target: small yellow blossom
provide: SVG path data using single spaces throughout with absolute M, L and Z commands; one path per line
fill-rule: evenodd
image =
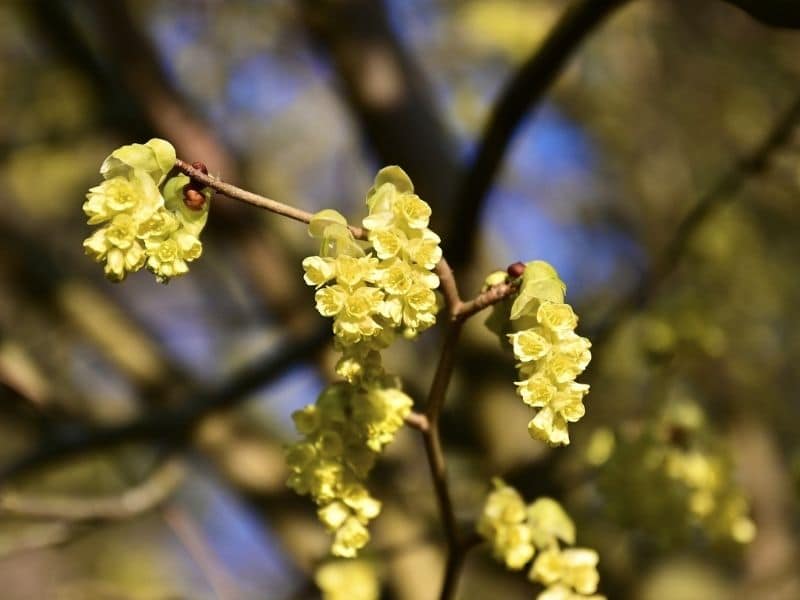
M 570 518 L 558 502 L 548 497 L 540 497 L 527 508 L 527 519 L 534 533 L 534 542 L 537 547 L 542 548 L 556 546 L 559 541 L 569 544 L 575 544 L 575 526 Z
M 94 232 L 83 244 L 86 253 L 94 258 L 97 262 L 105 261 L 104 271 L 107 277 L 113 281 L 120 281 L 124 279 L 128 272 L 136 271 L 144 265 L 146 257 L 142 243 L 135 237 L 138 229 L 137 224 L 131 216 L 125 213 L 120 213 L 113 217 L 110 224 Z
M 577 325 L 578 319 L 570 305 L 561 303 L 543 302 L 539 307 L 537 314 L 537 319 L 540 324 L 560 337 L 573 331 Z
M 600 596 L 593 595 L 597 589 L 599 578 L 597 570 L 598 556 L 595 551 L 583 548 L 562 548 L 561 543 L 573 544 L 575 540 L 575 526 L 560 504 L 550 498 L 540 498 L 527 507 L 516 490 L 495 478 L 494 489 L 488 496 L 476 527 L 478 533 L 491 544 L 493 556 L 512 570 L 519 570 L 534 558 L 529 574 L 530 579 L 547 587 L 538 597 L 553 600 L 563 599 L 572 600 L 605 600 Z
M 599 578 L 597 570 L 598 556 L 595 551 L 583 548 L 570 548 L 562 550 L 555 548 L 551 548 L 540 553 L 534 562 L 529 575 L 531 580 L 540 582 L 547 586 L 559 584 L 581 595 L 593 594 L 597 589 Z
M 318 256 L 313 256 L 303 259 L 302 266 L 305 272 L 304 281 L 309 285 L 320 287 L 327 283 L 336 276 L 336 261 L 330 258 L 325 258 Z
M 158 281 L 165 282 L 171 278 L 188 272 L 188 263 L 196 259 L 202 254 L 202 245 L 198 238 L 182 230 L 177 230 L 164 239 L 158 238 L 148 238 L 145 242 L 148 257 L 147 266 L 155 275 Z
M 291 471 L 287 484 L 299 494 L 309 494 L 319 506 L 318 517 L 333 535 L 332 553 L 338 556 L 352 557 L 368 542 L 369 533 L 365 526 L 380 513 L 381 503 L 369 494 L 364 482 L 378 454 L 394 437 L 411 408 L 412 400 L 398 389 L 386 385 L 392 378 L 386 376 L 379 362 L 379 354 L 371 349 L 361 353 L 350 350 L 347 355 L 351 377 L 349 381 L 330 384 L 320 395 L 316 402 L 292 414 L 296 428 L 303 437 L 286 449 L 287 463 Z
M 378 600 L 380 593 L 380 587 L 377 573 L 372 563 L 362 560 L 349 559 L 328 562 L 317 569 L 314 579 L 322 594 L 323 600 Z
M 493 555 L 499 560 L 504 562 L 509 569 L 516 570 L 523 568 L 528 561 L 533 557 L 535 551 L 531 539 L 531 531 L 526 522 L 526 507 L 522 498 L 515 489 L 507 485 L 498 478 L 493 481 L 495 489 L 489 494 L 476 527 L 478 533 L 491 543 Z
M 512 342 L 512 345 L 515 356 L 522 362 L 529 362 L 541 359 L 550 352 L 551 346 L 547 339 L 532 329 L 528 329 L 509 336 Z
M 586 595 L 576 593 L 568 587 L 560 584 L 556 584 L 544 590 L 538 595 L 536 600 L 606 600 L 605 596 L 596 594 Z

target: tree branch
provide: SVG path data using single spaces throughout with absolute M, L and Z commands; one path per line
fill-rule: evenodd
M 429 466 L 439 509 L 443 521 L 448 548 L 448 567 L 442 592 L 442 599 L 451 598 L 456 580 L 455 573 L 450 569 L 458 569 L 461 563 L 461 546 L 453 507 L 446 479 L 446 465 L 440 437 L 439 418 L 455 363 L 455 352 L 464 319 L 512 294 L 516 289 L 513 284 L 502 284 L 494 287 L 465 304 L 461 301 L 454 275 L 446 260 L 442 258 L 436 267 L 447 308 L 448 321 L 444 344 L 428 398 L 425 415 L 412 414 L 405 423 L 422 431 Z M 183 160 L 177 159 L 176 168 L 194 180 L 231 198 L 242 201 L 303 223 L 309 223 L 313 214 L 234 186 L 204 173 Z M 349 225 L 354 237 L 366 239 L 366 231 L 360 227 Z
M 766 25 L 783 28 L 791 28 L 795 29 L 800 28 L 800 4 L 794 0 L 722 0 L 728 3 L 736 6 L 750 15 L 750 16 Z
M 189 163 L 177 158 L 175 166 L 178 170 L 192 179 L 225 195 L 230 198 L 235 199 L 306 224 L 310 223 L 314 215 L 311 213 L 235 186 L 205 173 L 201 170 L 194 167 Z M 365 235 L 361 227 L 348 226 L 356 238 L 363 239 Z
M 56 496 L 34 496 L 13 491 L 6 491 L 0 495 L 0 513 L 26 517 L 49 518 L 70 521 L 103 520 L 117 520 L 129 518 L 145 512 L 161 504 L 170 497 L 183 480 L 184 472 L 182 464 L 176 460 L 169 460 L 161 465 L 142 482 L 131 487 L 119 494 L 94 497 Z
M 504 283 L 493 286 L 488 289 L 469 301 L 465 302 L 460 305 L 456 315 L 459 320 L 464 320 L 470 317 L 484 309 L 500 302 L 518 292 L 520 283 L 517 280 L 512 282 Z
M 289 367 L 307 357 L 330 339 L 330 327 L 324 326 L 280 351 L 254 362 L 232 375 L 228 382 L 209 392 L 192 392 L 175 408 L 159 410 L 137 420 L 119 425 L 91 428 L 73 426 L 56 432 L 47 437 L 28 453 L 0 469 L 0 487 L 10 479 L 82 454 L 131 442 L 144 442 L 167 441 L 171 444 L 181 444 L 189 437 L 198 423 L 207 416 L 233 407 L 246 399 L 248 394 L 270 382 L 285 372 Z M 409 426 L 423 431 L 428 428 L 427 417 L 412 412 L 405 420 Z
M 0 561 L 22 554 L 69 543 L 87 531 L 87 527 L 76 523 L 58 522 L 46 522 L 28 525 L 11 538 L 0 541 Z
M 246 398 L 248 394 L 283 374 L 289 367 L 305 358 L 330 339 L 330 330 L 328 326 L 319 328 L 309 335 L 290 344 L 282 350 L 250 364 L 234 374 L 229 381 L 208 392 L 194 391 L 188 394 L 186 399 L 176 407 L 153 412 L 142 418 L 124 424 L 90 429 L 70 428 L 51 435 L 30 452 L 0 470 L 0 485 L 12 478 L 29 472 L 37 468 L 52 464 L 87 452 L 115 446 L 127 442 L 142 442 L 162 440 L 180 444 L 192 433 L 196 424 L 203 418 L 214 413 L 234 406 Z
M 478 230 L 482 206 L 500 167 L 514 133 L 522 120 L 539 102 L 554 82 L 569 58 L 594 29 L 617 8 L 628 0 L 576 0 L 566 11 L 541 45 L 516 73 L 495 104 L 473 160 L 456 191 L 455 199 L 452 204 L 458 211 L 455 216 L 459 223 L 447 241 L 446 252 L 453 265 L 458 267 L 469 262 L 474 239 Z
M 175 168 L 192 179 L 225 195 L 230 198 L 241 201 L 291 219 L 308 224 L 315 215 L 311 213 L 243 189 L 207 174 L 181 159 L 176 159 Z M 443 257 L 434 269 L 440 279 L 442 290 L 449 307 L 457 306 L 460 302 L 456 285 L 452 271 L 444 257 Z M 368 233 L 363 228 L 353 225 L 347 226 L 357 239 L 366 239 Z
M 450 599 L 454 593 L 458 574 L 466 551 L 460 539 L 454 510 L 447 483 L 446 464 L 440 436 L 439 419 L 455 364 L 455 353 L 464 321 L 470 316 L 514 293 L 518 287 L 514 284 L 502 284 L 493 287 L 467 303 L 461 301 L 453 271 L 443 257 L 436 267 L 447 308 L 447 319 L 445 338 L 436 372 L 429 393 L 425 415 L 411 414 L 405 423 L 420 430 L 423 436 L 427 458 L 439 510 L 443 523 L 448 550 L 447 566 L 441 594 L 442 600 Z M 260 195 L 247 191 L 208 175 L 179 158 L 175 166 L 180 171 L 196 181 L 229 197 L 304 223 L 311 222 L 313 214 Z M 366 231 L 361 227 L 348 225 L 355 238 L 366 239 Z
M 450 381 L 455 363 L 455 351 L 462 328 L 463 322 L 453 319 L 447 323 L 445 337 L 438 364 L 430 390 L 426 406 L 426 414 L 429 425 L 428 429 L 422 432 L 429 467 L 447 544 L 448 559 L 445 579 L 440 596 L 441 600 L 447 600 L 452 597 L 454 578 L 450 573 L 451 566 L 455 566 L 455 558 L 459 554 L 460 540 L 454 509 L 447 482 L 446 464 L 440 436 L 439 420 L 446 396 L 446 392 Z

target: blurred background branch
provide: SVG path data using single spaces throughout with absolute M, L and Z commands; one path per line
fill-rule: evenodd
M 166 501 L 182 482 L 184 471 L 179 461 L 174 459 L 167 461 L 158 467 L 141 482 L 113 496 L 83 497 L 66 496 L 62 497 L 32 496 L 7 490 L 0 495 L 0 513 L 17 516 L 56 519 L 67 521 L 104 520 L 127 519 L 153 509 Z
M 451 235 L 446 237 L 445 250 L 452 263 L 460 267 L 470 261 L 486 197 L 501 167 L 503 159 L 523 117 L 536 107 L 561 72 L 565 64 L 586 38 L 616 9 L 625 4 L 626 0 L 575 0 L 566 10 L 541 44 L 517 71 L 506 85 L 494 106 L 474 156 L 457 188 L 452 203 L 459 208 L 454 214 L 457 225 Z

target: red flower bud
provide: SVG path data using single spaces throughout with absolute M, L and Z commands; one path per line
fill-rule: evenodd
M 521 262 L 515 262 L 507 267 L 507 272 L 511 278 L 516 278 L 522 276 L 525 270 L 525 264 Z
M 206 201 L 206 197 L 202 193 L 191 187 L 191 184 L 187 184 L 184 188 L 184 204 L 190 209 L 198 211 L 202 209 Z

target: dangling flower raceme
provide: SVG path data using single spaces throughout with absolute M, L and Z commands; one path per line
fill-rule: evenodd
M 199 235 L 207 221 L 208 201 L 200 209 L 187 207 L 183 201 L 183 189 L 191 181 L 184 174 L 171 174 L 176 158 L 174 148 L 164 140 L 152 139 L 145 144 L 131 144 L 119 148 L 106 158 L 101 167 L 102 183 L 90 189 L 83 207 L 90 225 L 104 225 L 92 233 L 84 242 L 84 250 L 97 261 L 104 262 L 105 275 L 113 281 L 121 281 L 130 273 L 147 266 L 161 283 L 166 281 L 189 270 L 186 263 L 199 257 L 202 251 Z M 202 190 L 206 199 L 210 198 L 210 190 Z
M 534 261 L 526 264 L 518 294 L 512 303 L 497 304 L 486 325 L 507 339 L 519 364 L 520 380 L 516 382 L 517 391 L 525 403 L 538 410 L 528 426 L 531 436 L 553 446 L 569 444 L 568 423 L 578 421 L 585 413 L 583 398 L 589 390 L 589 385 L 577 383 L 575 379 L 587 366 L 591 358 L 589 340 L 574 333 L 579 319 L 569 304 L 564 303 L 565 286 L 552 266 L 542 261 Z M 506 279 L 502 273 L 493 273 L 487 280 L 487 285 L 495 285 Z
M 348 354 L 346 368 L 350 380 L 333 383 L 324 390 L 316 402 L 293 414 L 295 425 L 302 439 L 287 448 L 287 462 L 292 473 L 287 484 L 298 493 L 310 495 L 319 506 L 318 517 L 333 535 L 332 554 L 352 558 L 370 539 L 366 524 L 380 513 L 381 503 L 372 497 L 364 485 L 367 477 L 384 445 L 390 443 L 412 407 L 412 400 L 395 386 L 394 378 L 384 375 L 377 351 L 368 350 L 362 355 Z
M 398 166 L 380 170 L 367 196 L 368 216 L 363 220 L 367 240 L 356 240 L 344 217 L 334 210 L 322 210 L 309 222 L 309 234 L 320 242 L 320 254 L 303 259 L 304 281 L 314 287 L 317 312 L 332 319 L 336 348 L 342 355 L 335 368 L 342 380 L 327 387 L 315 403 L 294 414 L 295 426 L 303 438 L 287 448 L 287 459 L 292 472 L 288 484 L 300 494 L 309 494 L 320 507 L 318 517 L 333 535 L 332 554 L 350 558 L 370 540 L 366 524 L 380 512 L 380 503 L 369 495 L 364 483 L 382 448 L 392 441 L 411 409 L 412 400 L 399 389 L 398 381 L 384 372 L 378 351 L 390 345 L 397 331 L 410 337 L 434 324 L 438 303 L 434 290 L 440 282 L 432 271 L 441 258 L 438 236 L 427 228 L 431 208 L 413 193 L 411 181 Z
M 561 549 L 561 543 L 572 545 L 575 541 L 575 526 L 560 504 L 549 498 L 540 498 L 527 507 L 517 491 L 499 479 L 493 479 L 494 490 L 488 496 L 477 525 L 477 532 L 491 544 L 493 556 L 511 570 L 519 570 L 534 558 L 529 574 L 531 580 L 547 587 L 539 596 L 537 600 L 603 600 L 603 596 L 595 595 L 600 577 L 597 571 L 598 555 L 594 550 L 572 547 Z

